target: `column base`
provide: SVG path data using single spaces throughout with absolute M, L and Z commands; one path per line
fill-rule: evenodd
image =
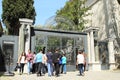
M 89 63 L 89 70 L 96 71 L 101 71 L 101 64 L 98 62 L 94 63 Z
M 116 69 L 115 64 L 116 63 L 109 63 L 109 69 L 112 70 Z
M 4 75 L 5 76 L 14 76 L 15 74 L 11 72 L 7 71 L 9 72 L 5 72 Z

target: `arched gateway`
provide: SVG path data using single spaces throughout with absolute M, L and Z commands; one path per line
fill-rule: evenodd
M 87 45 L 86 47 L 87 43 L 86 44 L 87 40 L 86 42 L 87 38 L 87 34 L 85 33 L 73 32 L 59 31 L 39 29 L 34 28 L 32 29 L 33 31 L 31 39 L 31 49 L 34 51 L 38 51 L 38 49 L 42 47 L 42 48 L 45 47 L 46 47 L 45 51 L 46 53 L 49 48 L 53 53 L 57 47 L 58 48 L 60 49 L 60 52 L 65 53 L 66 53 L 67 59 L 67 65 L 69 66 L 68 69 L 70 70 L 74 70 L 75 68 L 76 61 L 76 57 L 78 49 L 85 49 L 86 54 L 87 52 Z

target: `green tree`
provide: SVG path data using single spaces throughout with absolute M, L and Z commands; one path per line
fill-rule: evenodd
M 3 30 L 2 25 L 0 20 L 0 37 L 3 33 Z
M 4 31 L 3 30 L 2 25 L 0 20 L 0 32 Z
M 18 35 L 19 33 L 19 26 L 20 28 L 19 18 L 26 18 L 33 19 L 35 23 L 35 18 L 36 14 L 33 4 L 34 4 L 34 0 L 3 0 L 2 2 L 2 6 L 3 10 L 2 17 L 3 22 L 8 30 L 8 34 L 13 35 Z
M 50 23 L 50 26 L 48 25 L 49 28 L 60 30 L 65 30 L 76 31 L 80 31 L 84 29 L 84 24 L 88 21 L 83 18 L 88 15 L 90 14 L 86 14 L 87 10 L 89 10 L 89 8 L 86 8 L 84 4 L 85 4 L 86 0 L 69 0 L 64 7 L 56 12 L 57 15 L 54 19 L 55 25 L 53 24 L 52 26 Z M 51 38 L 54 40 L 49 40 L 50 45 L 55 45 L 53 46 L 57 45 L 58 47 L 59 43 L 58 45 L 59 41 L 56 39 Z M 69 39 L 64 39 L 66 38 L 62 39 L 62 44 L 63 42 L 62 46 L 67 46 L 67 42 L 69 42 Z M 71 40 L 72 42 L 71 41 L 72 45 L 74 41 L 72 40 Z
M 67 4 L 60 10 L 59 10 L 56 12 L 57 16 L 61 16 L 66 17 L 74 22 L 75 26 L 74 25 L 74 30 L 77 31 L 77 30 L 80 31 L 84 29 L 84 24 L 88 21 L 84 20 L 85 15 L 86 16 L 85 12 L 90 8 L 86 8 L 84 5 L 86 1 L 87 0 L 71 0 L 65 3 Z M 64 29 L 65 28 L 71 30 L 71 28 L 68 28 L 70 27 L 65 24 L 63 26 L 63 23 L 61 23 L 56 26 L 58 27 L 62 27 Z M 72 29 L 73 31 L 73 28 Z

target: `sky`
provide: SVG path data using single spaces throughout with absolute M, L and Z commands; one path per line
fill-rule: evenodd
M 56 11 L 61 9 L 63 6 L 64 8 L 64 6 L 66 2 L 67 1 L 69 0 L 34 0 L 34 5 L 36 13 L 36 20 L 34 25 L 45 25 L 45 23 L 47 20 L 48 19 L 53 16 L 55 15 Z M 0 0 L 0 19 L 2 22 L 1 18 L 2 20 L 1 16 L 2 12 L 2 0 Z

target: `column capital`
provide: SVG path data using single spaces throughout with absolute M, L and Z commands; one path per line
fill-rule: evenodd
M 99 30 L 99 27 L 87 27 L 82 31 L 86 32 L 97 31 Z
M 25 24 L 32 25 L 33 24 L 33 20 L 25 18 L 21 18 L 19 19 L 20 23 L 21 24 Z

